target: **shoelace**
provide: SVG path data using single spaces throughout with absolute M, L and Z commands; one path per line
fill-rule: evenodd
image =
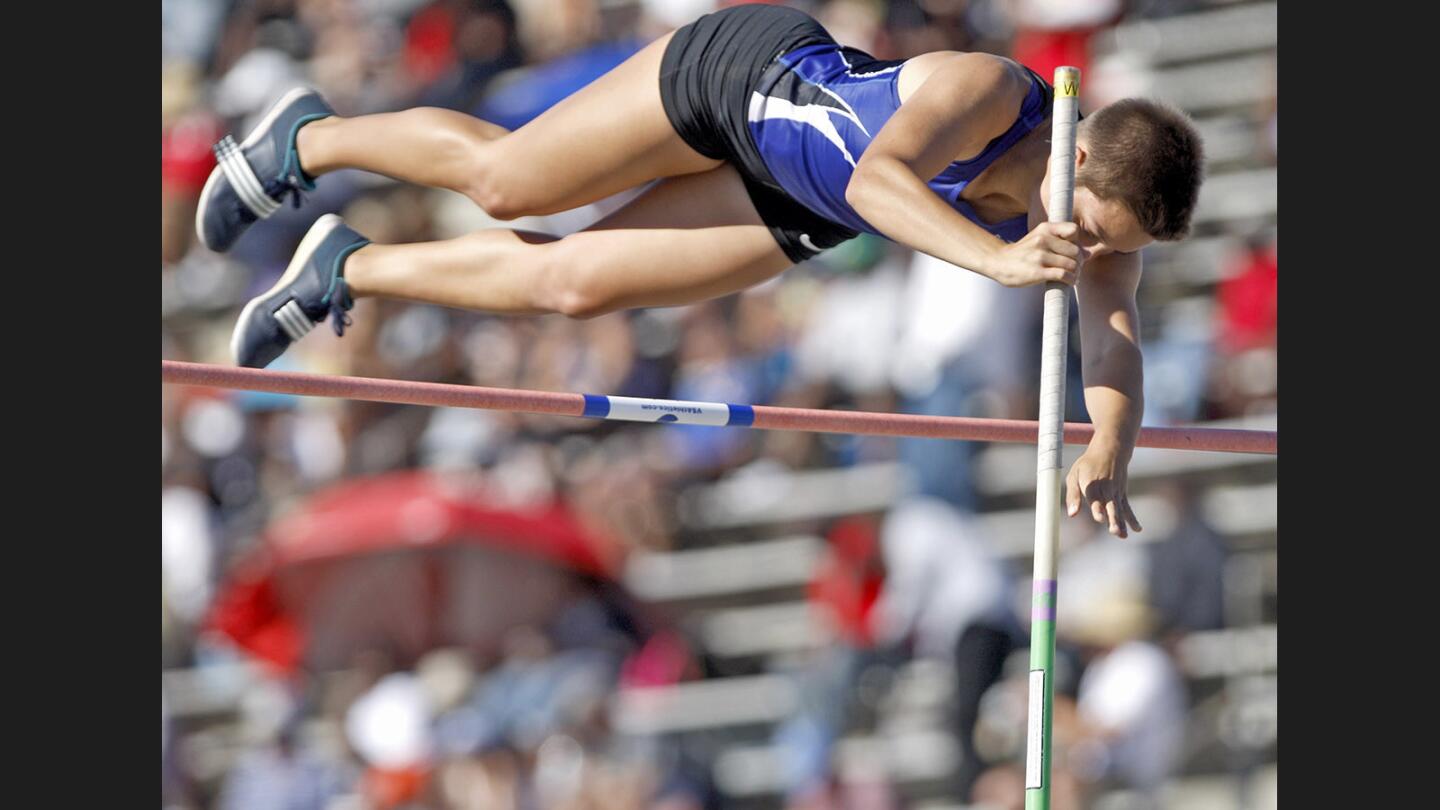
M 351 325 L 353 321 L 348 312 L 353 306 L 354 302 L 347 285 L 342 278 L 337 280 L 337 288 L 329 300 L 328 307 L 328 314 L 331 320 L 332 326 L 337 336 L 343 336 L 345 328 Z
M 283 203 L 288 195 L 294 209 L 300 208 L 305 198 L 302 190 L 306 190 L 302 180 L 299 176 L 293 173 L 287 176 L 277 177 L 266 183 L 264 190 L 269 196 Z

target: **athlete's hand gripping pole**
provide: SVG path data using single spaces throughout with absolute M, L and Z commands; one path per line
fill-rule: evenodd
M 1062 511 L 1062 446 L 1070 286 L 1054 282 L 1047 284 L 1044 299 L 1033 583 L 1032 589 L 1030 667 L 1026 769 L 1026 810 L 1048 810 L 1050 806 L 1053 690 L 1053 664 L 1055 651 L 1056 581 L 1059 522 Z M 1048 217 L 1049 222 L 1071 221 L 1073 214 L 1076 136 L 1080 71 L 1064 65 L 1055 69 Z

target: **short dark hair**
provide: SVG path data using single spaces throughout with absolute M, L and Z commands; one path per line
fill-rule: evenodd
M 1083 118 L 1079 133 L 1085 136 L 1088 158 L 1076 174 L 1076 186 L 1083 186 L 1102 199 L 1122 201 L 1137 218 L 1142 228 L 1153 238 L 1174 241 L 1187 235 L 1204 172 L 1204 157 L 1201 139 L 1190 118 L 1183 112 L 1165 103 L 1135 98 L 1114 102 Z

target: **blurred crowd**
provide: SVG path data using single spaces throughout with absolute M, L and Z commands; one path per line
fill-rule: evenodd
M 234 563 L 255 551 L 271 520 L 330 483 L 416 467 L 483 478 L 496 498 L 516 507 L 559 502 L 625 553 L 670 552 L 714 541 L 685 530 L 676 497 L 695 484 L 893 460 L 908 472 L 907 495 L 887 513 L 813 524 L 828 546 L 807 593 L 831 634 L 790 669 L 806 698 L 772 738 L 788 754 L 783 802 L 795 807 L 897 807 L 895 788 L 836 768 L 833 744 L 857 723 L 863 673 L 902 660 L 933 657 L 955 667 L 953 718 L 962 750 L 955 797 L 1011 808 L 1022 781 L 1027 633 L 1014 606 L 1028 574 L 1000 563 L 973 516 L 988 506 L 977 482 L 982 446 L 966 443 L 679 427 L 656 429 L 577 419 L 164 387 L 162 395 L 162 668 L 193 671 L 219 690 L 245 656 L 206 625 Z M 716 670 L 695 639 L 660 622 L 631 623 L 580 578 L 547 621 L 508 628 L 492 656 L 440 648 L 418 656 L 377 646 L 357 651 L 347 670 L 246 681 L 228 739 L 163 696 L 162 783 L 167 808 L 381 808 L 696 808 L 726 804 L 712 772 L 713 742 L 617 731 L 605 705 L 616 689 L 700 680 Z M 278 95 L 300 82 L 317 87 L 342 115 L 429 105 L 467 111 L 514 129 L 664 32 L 728 3 L 711 0 L 162 0 L 162 356 L 227 364 L 229 331 L 243 302 L 273 284 L 314 218 L 333 211 L 378 243 L 443 239 L 495 224 L 465 198 L 350 171 L 327 176 L 300 211 L 285 207 L 222 257 L 204 250 L 193 233 L 196 199 L 214 162 L 210 147 L 225 132 L 245 133 Z M 394 301 L 362 300 L 343 340 L 319 329 L 275 364 L 275 368 L 525 389 L 998 418 L 1036 418 L 1040 291 L 1009 289 L 881 240 L 862 236 L 747 292 L 697 306 L 618 313 L 590 320 L 492 317 Z M 1056 808 L 1079 808 L 1102 785 L 1151 796 L 1176 768 L 1188 701 L 1173 651 L 1186 632 L 1223 627 L 1219 581 L 1226 546 L 1196 507 L 1197 493 L 1178 482 L 1164 492 L 1179 517 L 1163 541 L 1143 545 L 1090 537 L 1066 561 L 1062 669 L 1056 704 Z M 1205 308 L 1145 309 L 1148 425 L 1275 413 L 1277 252 L 1273 228 L 1255 227 L 1229 241 Z M 1163 16 L 1207 5 L 1179 0 L 831 0 L 792 3 L 816 16 L 840 41 L 892 59 L 945 48 L 1012 54 L 1044 76 L 1061 63 L 1089 68 L 1093 37 L 1131 15 Z M 625 195 L 521 226 L 568 233 L 626 202 Z M 1274 99 L 1260 117 L 1254 162 L 1275 165 Z M 1076 364 L 1072 362 L 1068 419 L 1086 419 Z

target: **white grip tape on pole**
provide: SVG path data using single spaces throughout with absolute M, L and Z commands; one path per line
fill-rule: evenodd
M 1058 568 L 1058 541 L 1061 516 L 1062 490 L 1062 472 L 1058 467 L 1040 471 L 1037 475 L 1036 518 L 1033 552 L 1033 575 L 1038 580 L 1056 580 Z
M 1072 220 L 1075 167 L 1074 159 L 1078 118 L 1078 92 L 1079 72 L 1077 68 L 1063 67 L 1056 69 L 1050 165 L 1050 189 L 1048 216 L 1049 222 L 1065 222 Z
M 1057 283 L 1047 284 L 1043 306 L 1042 347 L 1037 471 L 1055 470 L 1061 467 L 1063 419 L 1066 390 L 1066 362 L 1068 350 L 1068 286 Z
M 1045 286 L 1037 470 L 1060 469 L 1063 443 L 1063 416 L 1065 396 L 1065 362 L 1068 350 L 1068 285 L 1052 282 Z M 1055 72 L 1048 218 L 1050 222 L 1067 222 L 1073 218 L 1073 197 L 1075 181 L 1075 151 L 1078 110 L 1079 70 L 1071 67 L 1059 67 Z

